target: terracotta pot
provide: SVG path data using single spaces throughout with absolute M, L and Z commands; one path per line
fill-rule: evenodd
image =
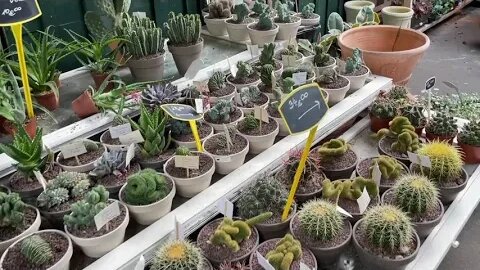
M 92 98 L 91 94 L 89 90 L 85 90 L 79 97 L 72 101 L 72 109 L 79 118 L 85 118 L 89 116 L 93 115 L 99 112 L 99 110 Z
M 33 139 L 35 135 L 37 126 L 37 120 L 36 118 L 32 118 L 28 120 L 27 121 L 24 125 L 24 127 L 28 135 Z M 7 120 L 6 119 L 4 126 L 5 132 L 10 135 L 13 136 L 14 136 L 17 130 L 16 129 L 15 124 Z
M 188 46 L 178 46 L 168 45 L 168 50 L 171 52 L 178 70 L 179 74 L 183 77 L 193 61 L 197 60 L 201 55 L 203 49 L 204 43 L 204 39 L 200 38 L 199 42 L 195 44 Z
M 387 119 L 376 117 L 378 116 L 372 115 L 371 113 L 369 114 L 370 118 L 370 128 L 372 132 L 378 132 L 380 129 L 385 128 L 389 128 L 389 122 L 394 119 L 392 118 L 387 118 Z
M 366 26 L 353 28 L 341 34 L 338 40 L 342 53 L 342 58 L 351 57 L 354 48 L 359 48 L 362 52 L 365 63 L 374 74 L 392 78 L 394 84 L 403 85 L 407 83 L 411 77 L 414 69 L 430 45 L 430 40 L 425 34 L 411 29 L 401 29 L 395 26 L 375 25 L 373 26 Z
M 438 135 L 431 133 L 427 131 L 426 132 L 426 137 L 428 141 L 432 141 L 436 140 L 441 141 L 445 141 L 449 143 L 449 144 L 453 144 L 453 141 L 456 136 L 456 134 L 452 136 L 446 136 Z
M 42 93 L 34 96 L 38 103 L 50 111 L 52 111 L 56 110 L 59 106 L 59 97 L 56 96 L 55 92 L 51 91 L 43 93 Z
M 95 85 L 97 89 L 100 88 L 101 84 L 105 81 L 109 74 L 107 73 L 101 73 L 91 72 L 91 75 L 95 83 Z M 105 90 L 107 90 L 108 91 L 113 89 L 114 88 L 114 84 L 113 82 L 109 82 Z
M 475 146 L 466 144 L 459 142 L 458 144 L 464 154 L 463 160 L 464 158 L 465 163 L 469 164 L 473 164 L 480 163 L 480 146 Z

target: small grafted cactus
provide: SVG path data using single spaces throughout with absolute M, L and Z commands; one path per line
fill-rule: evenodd
M 266 44 L 265 44 L 259 57 L 259 62 L 261 66 L 268 64 L 269 64 L 275 67 L 274 57 L 275 47 L 275 43 L 268 43 Z
M 415 214 L 420 213 L 424 213 L 428 210 L 437 207 L 437 199 L 439 195 L 438 191 L 434 183 L 427 178 L 423 176 L 412 174 L 414 175 L 405 175 L 398 180 L 393 188 L 393 192 L 395 200 L 395 205 L 399 206 L 403 211 Z
M 66 226 L 70 228 L 81 229 L 88 228 L 94 224 L 94 217 L 107 206 L 109 196 L 109 192 L 105 188 L 104 186 L 100 185 L 95 187 L 90 191 L 86 194 L 85 199 L 72 204 L 72 212 L 68 215 L 64 215 L 64 222 Z
M 335 238 L 342 230 L 344 222 L 342 216 L 336 209 L 336 205 L 324 200 L 319 200 L 317 199 L 309 201 L 304 204 L 302 209 L 299 213 L 299 217 L 301 228 L 308 236 L 321 241 L 328 241 Z
M 185 15 L 181 14 L 175 15 L 174 11 L 168 14 L 168 22 L 165 22 L 164 25 L 165 31 L 169 39 L 169 44 L 176 46 L 182 46 L 194 44 L 198 43 L 200 39 L 201 25 L 200 16 L 197 14 L 189 14 Z
M 386 179 L 395 179 L 399 177 L 403 170 L 403 166 L 394 158 L 388 156 L 382 155 L 377 158 L 373 159 L 370 167 L 369 168 L 369 175 L 372 176 L 373 171 L 375 164 L 378 164 L 381 174 L 382 177 Z
M 259 128 L 260 122 L 261 121 L 257 119 L 251 114 L 247 115 L 246 115 L 242 122 L 242 126 L 246 128 L 248 130 L 253 130 Z
M 219 225 L 210 239 L 210 243 L 220 246 L 225 246 L 234 252 L 240 251 L 240 243 L 245 240 L 250 238 L 252 233 L 251 229 L 255 224 L 262 223 L 269 219 L 272 215 L 272 212 L 266 212 L 259 215 L 244 221 L 242 220 L 234 220 L 230 218 L 225 217 Z
M 411 242 L 413 238 L 413 227 L 409 218 L 405 213 L 395 206 L 389 205 L 378 205 L 380 206 L 375 206 L 370 209 L 364 214 L 364 218 L 361 224 L 361 229 L 365 232 L 366 238 L 370 244 L 376 247 L 395 254 L 400 249 L 408 246 Z
M 26 259 L 29 263 L 36 266 L 40 266 L 44 264 L 53 260 L 53 253 L 52 248 L 49 243 L 40 236 L 35 234 L 28 237 L 21 241 L 20 248 L 21 253 Z
M 425 128 L 426 132 L 442 136 L 452 136 L 456 135 L 458 130 L 458 126 L 454 117 L 449 115 L 445 113 L 440 112 L 432 118 L 428 124 Z
M 270 251 L 266 254 L 266 258 L 269 262 L 274 268 L 276 270 L 290 270 L 291 264 L 292 266 L 293 261 L 300 259 L 302 255 L 302 249 L 300 241 L 294 239 L 291 234 L 286 234 L 276 245 L 275 249 Z
M 17 193 L 13 193 L 7 194 L 0 191 L 0 227 L 5 227 L 22 228 L 24 221 L 24 215 L 25 205 L 22 201 L 20 197 Z
M 302 12 L 301 11 L 302 18 L 306 19 L 310 19 L 314 17 L 315 4 L 313 3 L 309 3 L 303 7 Z
M 236 14 L 237 18 L 236 17 L 235 23 L 240 24 L 244 23 L 249 13 L 249 11 L 248 6 L 244 3 L 242 3 L 238 5 L 235 5 L 234 10 L 234 14 Z
M 459 176 L 461 175 L 463 163 L 461 154 L 457 148 L 447 143 L 447 142 L 434 141 L 424 145 L 418 150 L 418 154 L 426 156 L 430 158 L 431 164 L 431 168 L 423 168 L 429 172 L 427 172 L 429 179 L 439 182 L 443 183 L 451 181 L 456 181 Z
M 420 147 L 420 143 L 419 138 L 417 133 L 415 133 L 415 129 L 407 118 L 402 116 L 396 116 L 389 124 L 389 129 L 382 129 L 377 132 L 377 138 L 381 138 L 386 136 L 395 140 L 391 146 L 393 150 L 402 153 L 412 152 L 416 152 Z
M 252 108 L 262 100 L 262 94 L 261 92 L 257 86 L 248 86 L 250 87 L 245 87 L 240 90 L 240 99 L 243 106 L 244 107 Z
M 218 71 L 214 73 L 208 81 L 208 89 L 212 92 L 218 91 L 226 87 L 226 77 L 224 73 L 220 71 Z
M 338 157 L 343 155 L 347 152 L 349 148 L 349 144 L 344 141 L 346 140 L 339 138 L 341 139 L 332 139 L 329 141 L 323 144 L 318 148 L 317 153 L 323 158 L 329 158 Z
M 338 79 L 338 75 L 334 69 L 330 68 L 327 69 L 323 71 L 323 72 L 318 79 L 319 82 L 326 84 L 330 84 L 335 83 Z
M 244 79 L 252 76 L 255 72 L 253 68 L 249 63 L 242 61 L 238 61 L 236 67 L 237 65 L 238 70 L 236 74 L 235 78 L 240 79 Z
M 270 64 L 266 64 L 260 67 L 260 77 L 263 84 L 268 87 L 274 87 L 272 84 L 272 72 L 274 72 L 274 66 Z
M 230 18 L 232 14 L 231 13 L 231 8 L 232 8 L 230 0 L 216 0 L 211 2 L 208 6 L 209 12 L 209 18 L 212 19 Z
M 366 179 L 362 177 L 357 177 L 351 180 L 350 179 L 342 180 L 331 181 L 328 179 L 323 180 L 322 183 L 323 190 L 322 191 L 322 198 L 329 199 L 330 201 L 337 202 L 339 198 L 342 198 L 350 200 L 357 200 L 361 196 L 364 189 L 366 189 L 368 193 L 371 198 L 376 198 L 379 193 L 379 189 L 375 182 L 371 179 Z
M 208 115 L 213 121 L 226 123 L 230 122 L 230 115 L 235 112 L 236 108 L 232 105 L 232 102 L 226 100 L 220 99 L 207 113 Z
M 125 201 L 130 204 L 135 205 L 146 205 L 151 204 L 160 200 L 164 198 L 169 194 L 170 190 L 167 180 L 165 176 L 158 173 L 152 169 L 145 169 L 128 177 L 127 184 L 125 188 Z
M 126 156 L 126 152 L 121 150 L 117 150 L 113 151 L 105 151 L 102 156 L 99 160 L 95 161 L 94 165 L 94 169 L 88 174 L 95 179 L 100 179 L 109 175 L 111 175 L 117 172 L 120 173 L 124 173 L 126 169 L 126 162 L 125 164 Z
M 288 6 L 287 4 L 283 4 L 278 2 L 277 5 L 276 9 L 277 13 L 277 22 L 282 23 L 291 23 L 292 21 L 292 17 L 288 8 Z
M 264 12 L 260 14 L 259 20 L 256 27 L 258 30 L 265 31 L 273 29 L 274 27 L 273 21 L 271 17 L 270 18 L 270 13 L 266 11 L 264 11 Z
M 463 143 L 464 144 L 475 146 L 480 146 L 480 121 L 478 120 L 476 121 L 471 121 L 463 127 L 462 131 L 459 133 L 458 138 L 459 142 Z
M 203 269 L 204 266 L 203 257 L 200 249 L 190 242 L 185 240 L 176 240 L 165 244 L 158 249 L 155 254 L 151 266 L 150 270 L 169 270 L 173 269 L 177 270 L 194 270 Z

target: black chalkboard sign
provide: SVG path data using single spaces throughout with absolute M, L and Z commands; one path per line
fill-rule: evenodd
M 37 0 L 0 0 L 0 26 L 8 26 L 16 24 L 25 23 L 30 21 L 42 15 L 42 13 L 38 4 Z
M 279 107 L 279 111 L 286 123 L 290 133 L 293 134 L 306 131 L 317 125 L 324 116 L 328 110 L 328 106 L 321 92 L 320 88 L 317 83 L 312 83 L 300 87 L 291 92 L 282 102 Z
M 191 106 L 182 104 L 165 104 L 160 107 L 169 115 L 172 117 L 172 118 L 183 121 L 198 120 L 202 119 L 203 115 L 202 114 L 198 114 L 195 109 Z
M 431 77 L 431 78 L 427 80 L 425 85 L 425 89 L 428 90 L 434 87 L 436 82 L 436 77 Z

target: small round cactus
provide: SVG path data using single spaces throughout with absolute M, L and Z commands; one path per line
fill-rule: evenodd
M 199 248 L 195 246 L 191 243 L 187 241 L 181 240 L 177 240 L 168 243 L 160 247 L 157 251 L 153 259 L 153 262 L 151 266 L 151 270 L 168 270 L 172 269 L 181 270 L 194 270 L 203 269 L 203 257 Z
M 313 200 L 304 204 L 302 209 L 298 215 L 302 230 L 310 237 L 323 241 L 328 241 L 336 237 L 342 230 L 344 222 L 340 213 L 336 210 L 336 206 L 333 204 L 324 200 Z
M 428 169 L 428 177 L 432 180 L 439 182 L 445 182 L 454 181 L 461 175 L 463 163 L 461 154 L 457 148 L 451 145 L 446 142 L 440 141 L 434 141 L 424 145 L 423 147 L 418 150 L 418 154 L 426 156 L 430 158 L 431 164 L 431 168 L 424 168 L 424 170 Z
M 390 205 L 379 205 L 371 208 L 365 213 L 364 218 L 361 224 L 361 228 L 365 233 L 368 242 L 374 246 L 390 252 L 394 252 L 403 247 L 405 247 L 412 242 L 414 230 L 409 217 L 397 207 Z
M 22 240 L 20 250 L 22 255 L 26 258 L 28 262 L 36 266 L 40 266 L 52 260 L 53 258 L 53 254 L 52 249 L 49 243 L 42 238 L 41 236 L 34 234 Z
M 418 175 L 405 175 L 398 180 L 393 188 L 393 192 L 395 200 L 395 205 L 399 206 L 404 211 L 411 213 L 425 213 L 427 210 L 432 209 L 437 205 L 438 191 L 435 185 L 426 177 Z
M 146 205 L 151 204 L 160 200 L 164 198 L 169 194 L 170 190 L 165 176 L 158 174 L 155 170 L 151 169 L 146 169 L 132 175 L 128 179 L 127 184 L 125 188 L 125 201 L 130 204 L 137 205 Z

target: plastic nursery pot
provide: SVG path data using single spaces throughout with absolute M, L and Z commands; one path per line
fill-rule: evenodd
M 113 151 L 127 151 L 129 146 L 130 145 L 122 145 L 118 139 L 112 139 L 110 135 L 110 131 L 109 130 L 105 130 L 100 137 L 100 141 L 108 150 Z M 113 144 L 113 142 L 117 143 L 118 141 L 118 144 Z
M 98 89 L 107 78 L 109 74 L 110 73 L 101 73 L 93 72 L 92 70 L 91 75 L 94 81 L 96 88 Z M 113 82 L 109 82 L 106 87 L 106 88 L 104 89 L 108 91 L 113 89 L 114 88 L 114 84 Z
M 367 79 L 370 74 L 370 71 L 368 67 L 364 65 L 361 65 L 367 69 L 367 72 L 364 74 L 356 76 L 353 76 L 341 75 L 347 78 L 350 82 L 350 88 L 348 92 L 348 93 L 352 93 L 356 91 L 364 86 Z
M 401 162 L 407 166 L 409 166 L 411 162 L 410 161 L 408 157 L 407 153 L 403 153 L 397 152 L 392 150 L 390 146 L 393 142 L 393 140 L 387 137 L 384 137 L 378 141 L 378 152 L 382 155 L 386 155 L 396 159 Z
M 42 216 L 46 219 L 48 224 L 52 227 L 58 229 L 63 229 L 63 225 L 64 225 L 63 221 L 63 217 L 71 213 L 71 206 L 67 209 L 62 211 L 53 211 L 43 210 L 39 209 L 40 212 Z
M 37 121 L 36 117 L 27 120 L 27 122 L 23 124 L 24 127 L 29 137 L 33 139 L 35 137 L 37 125 Z M 6 133 L 12 136 L 16 135 L 17 129 L 15 125 L 15 124 L 7 120 L 6 119 L 3 127 L 4 127 Z
M 366 178 L 370 178 L 371 177 L 369 173 L 365 173 L 364 169 L 362 169 L 365 163 L 369 163 L 367 167 L 370 167 L 370 165 L 373 159 L 378 158 L 376 157 L 369 157 L 363 159 L 358 162 L 355 171 L 356 169 L 356 175 L 359 176 Z M 386 179 L 382 174 L 380 181 L 379 189 L 381 194 L 392 187 L 397 179 Z M 403 173 L 400 175 L 407 174 L 411 171 L 409 169 L 404 163 L 400 162 L 399 162 L 403 169 Z
M 143 169 L 148 168 L 154 169 L 158 171 L 162 170 L 165 163 L 168 159 L 170 159 L 173 154 L 173 150 L 168 150 L 165 152 L 160 154 L 160 156 L 156 157 L 146 158 L 140 157 L 137 161 Z
M 47 109 L 47 110 L 52 111 L 56 110 L 59 106 L 59 96 L 58 98 L 54 91 L 49 91 L 42 93 L 38 94 L 34 94 L 34 96 L 36 100 L 39 104 Z
M 272 250 L 275 249 L 276 245 L 282 238 L 278 237 L 277 238 L 266 241 L 262 243 L 252 252 L 250 256 L 249 261 L 250 270 L 261 270 L 265 269 L 258 263 L 258 261 L 256 254 L 257 250 L 265 259 L 267 253 Z M 300 263 L 302 263 L 309 267 L 308 269 L 315 270 L 317 269 L 317 261 L 315 257 L 312 252 L 308 249 L 302 246 L 302 256 L 297 260 L 293 261 L 289 269 L 300 269 Z M 284 234 L 280 237 L 282 237 L 286 234 Z
M 277 122 L 272 118 L 268 118 L 270 122 L 275 123 L 276 128 L 271 132 L 267 134 L 261 135 L 250 135 L 246 134 L 240 130 L 239 131 L 249 142 L 250 147 L 249 152 L 249 153 L 254 154 L 258 154 L 264 151 L 270 147 L 274 144 L 275 139 L 279 132 L 279 126 Z M 268 125 L 267 123 L 263 123 L 263 125 Z
M 356 17 L 360 10 L 364 7 L 370 7 L 374 10 L 375 4 L 369 1 L 364 1 L 354 0 L 356 1 L 351 1 L 345 2 L 344 6 L 346 14 L 346 22 L 351 23 L 355 23 L 356 21 Z
M 274 22 L 279 26 L 279 29 L 276 38 L 278 40 L 289 40 L 292 38 L 296 38 L 299 26 L 301 25 L 301 20 L 300 18 L 295 16 L 291 16 L 293 22 L 287 23 Z
M 228 123 L 219 123 L 217 124 L 209 121 L 208 117 L 203 119 L 206 121 L 204 122 L 206 122 L 213 127 L 215 132 L 223 132 L 224 129 L 223 124 L 236 126 L 243 118 L 244 116 L 243 111 L 237 108 L 236 109 L 239 113 L 240 111 L 240 117 L 237 118 L 239 119 L 236 119 Z M 207 115 L 208 115 L 208 111 L 204 114 Z
M 219 174 L 226 175 L 235 170 L 244 164 L 246 156 L 249 150 L 249 141 L 242 135 L 237 133 L 238 139 L 236 136 L 236 142 L 240 140 L 244 140 L 246 145 L 240 152 L 228 155 L 219 155 L 212 153 L 208 150 L 208 142 L 214 139 L 219 136 L 224 136 L 221 134 L 216 134 L 207 138 L 203 143 L 203 147 L 204 151 L 213 157 L 215 161 L 215 172 Z
M 40 235 L 45 233 L 50 234 L 57 234 L 64 238 L 64 239 L 68 244 L 67 249 L 63 255 L 58 258 L 55 256 L 56 262 L 46 270 L 68 270 L 70 266 L 70 261 L 73 254 L 73 247 L 71 239 L 63 231 L 48 229 L 49 230 L 44 230 L 32 233 L 33 234 L 26 235 L 19 239 L 14 242 L 3 254 L 0 259 L 0 268 L 8 270 L 10 268 L 5 268 L 4 264 L 8 255 L 9 251 L 14 248 L 15 245 L 20 245 L 23 240 L 30 236 L 34 234 L 36 235 Z M 51 251 L 54 254 L 58 251 L 55 249 Z
M 186 46 L 177 46 L 171 45 L 167 42 L 168 49 L 172 54 L 175 63 L 178 70 L 179 74 L 183 77 L 190 66 L 192 62 L 200 58 L 201 53 L 203 49 L 204 41 L 201 37 L 199 41 L 195 44 Z
M 338 43 L 341 49 L 342 57 L 346 58 L 352 55 L 353 49 L 358 48 L 362 51 L 362 56 L 365 63 L 370 69 L 373 74 L 379 75 L 392 78 L 394 84 L 401 85 L 405 85 L 411 77 L 414 69 L 430 45 L 430 39 L 424 34 L 414 30 L 385 25 L 375 25 L 373 26 L 364 26 L 351 29 L 342 33 L 338 39 Z M 348 3 L 357 1 L 349 1 Z
M 316 66 L 315 64 L 313 68 L 316 76 L 318 78 L 322 75 L 324 71 L 328 69 L 332 69 L 336 67 L 336 59 L 332 57 L 329 58 L 333 59 L 333 63 L 327 66 Z
M 92 258 L 98 258 L 104 255 L 115 248 L 119 245 L 124 241 L 125 232 L 129 222 L 129 212 L 127 207 L 121 202 L 117 202 L 119 203 L 119 207 L 125 209 L 125 215 L 124 219 L 120 225 L 114 229 L 103 235 L 96 237 L 88 238 L 84 238 L 73 235 L 68 229 L 68 228 L 65 224 L 64 229 L 67 234 L 77 246 L 79 246 L 85 255 Z M 111 199 L 110 201 L 117 201 Z
M 283 237 L 287 233 L 289 229 L 289 225 L 291 220 L 296 213 L 297 211 L 297 206 L 298 205 L 294 204 L 292 209 L 289 214 L 289 216 L 285 221 L 278 223 L 264 223 L 256 224 L 255 226 L 259 232 L 261 239 L 266 240 L 275 238 L 279 238 Z M 283 213 L 283 208 L 282 211 Z
M 35 208 L 27 204 L 25 209 L 30 209 L 34 211 L 36 215 L 35 219 L 31 225 L 26 230 L 22 232 L 18 235 L 10 239 L 4 241 L 0 241 L 0 254 L 2 253 L 10 246 L 19 239 L 23 238 L 23 237 L 31 234 L 38 231 L 40 227 L 41 223 L 41 217 L 40 213 L 37 208 Z
M 212 18 L 208 15 L 204 17 L 205 24 L 206 22 L 207 29 L 212 36 L 223 36 L 227 35 L 227 32 L 226 21 L 232 18 L 233 17 L 225 18 Z
M 136 82 L 140 82 L 157 81 L 163 79 L 164 69 L 165 55 L 164 53 L 160 53 L 155 55 L 150 55 L 146 57 L 138 59 L 134 59 L 132 58 L 128 60 L 127 64 Z
M 194 139 L 190 141 L 181 141 L 173 138 L 171 139 L 177 146 L 182 147 L 186 147 L 190 149 L 198 150 L 197 147 L 196 142 Z M 208 127 L 210 131 L 205 137 L 201 138 L 200 139 L 200 140 L 202 144 L 205 140 L 213 135 L 214 135 L 214 131 L 213 127 L 209 124 L 204 123 L 201 125 L 204 125 Z
M 458 143 L 458 144 L 464 154 L 463 157 L 465 163 L 470 164 L 475 164 L 480 163 L 480 146 L 477 146 L 465 144 L 461 142 Z
M 405 269 L 408 264 L 414 260 L 418 253 L 421 243 L 418 234 L 414 231 L 414 238 L 416 247 L 414 252 L 407 256 L 400 259 L 393 259 L 387 258 L 383 256 L 374 254 L 370 251 L 365 249 L 359 242 L 359 236 L 357 231 L 360 230 L 360 226 L 363 220 L 364 219 L 360 219 L 354 226 L 353 231 L 353 241 L 355 249 L 362 263 L 367 269 L 386 270 L 401 270 Z
M 230 83 L 231 82 L 226 82 L 227 88 L 231 89 L 231 93 L 228 94 L 223 96 L 212 96 L 210 92 L 210 94 L 208 97 L 208 99 L 211 105 L 213 105 L 220 101 L 221 100 L 225 100 L 230 101 L 236 96 L 237 92 L 234 84 Z
M 371 131 L 376 133 L 377 132 L 381 129 L 384 128 L 389 128 L 389 122 L 394 119 L 392 118 L 381 118 L 376 116 L 371 113 L 369 113 L 370 121 L 370 129 Z
M 239 42 L 244 41 L 249 39 L 247 28 L 248 23 L 238 24 L 234 23 L 232 19 L 225 21 L 226 25 L 226 29 L 228 34 L 231 41 L 235 41 Z
M 215 160 L 209 154 L 201 153 L 193 151 L 192 154 L 198 154 L 202 157 L 206 157 L 206 159 L 210 159 L 212 165 L 207 171 L 200 175 L 188 178 L 186 177 L 173 177 L 168 168 L 171 163 L 174 168 L 175 157 L 171 157 L 164 165 L 164 173 L 169 177 L 174 180 L 176 187 L 178 195 L 185 198 L 190 198 L 196 195 L 205 189 L 209 187 L 213 175 L 215 171 Z M 199 163 L 202 164 L 202 162 Z
M 79 118 L 85 118 L 100 112 L 93 99 L 89 90 L 85 90 L 79 97 L 72 101 L 72 109 Z
M 268 43 L 272 43 L 274 42 L 278 32 L 279 32 L 279 26 L 276 24 L 274 24 L 274 28 L 270 30 L 257 30 L 256 28 L 257 22 L 254 22 L 247 25 L 247 29 L 252 45 L 258 45 L 259 48 L 263 48 L 264 45 Z
M 104 151 L 106 151 L 105 147 L 102 145 L 98 146 L 105 150 L 101 153 L 99 153 L 98 158 L 84 164 L 75 165 L 71 165 L 63 164 L 62 161 L 64 161 L 63 154 L 61 153 L 58 154 L 56 160 L 57 164 L 65 171 L 77 172 L 82 173 L 88 172 L 94 169 L 95 168 L 94 163 L 102 157 Z
M 300 12 L 295 15 L 301 19 L 301 25 L 304 26 L 314 26 L 319 24 L 320 20 L 320 15 L 313 13 L 312 16 L 314 17 L 307 19 L 302 17 Z
M 426 134 L 425 135 L 428 141 L 434 141 L 436 140 L 440 141 L 444 141 L 450 144 L 453 144 L 453 141 L 457 134 L 452 135 L 448 136 L 438 135 L 431 133 L 426 130 Z
M 344 99 L 346 94 L 350 88 L 351 83 L 350 82 L 347 78 L 341 75 L 338 75 L 338 77 L 343 78 L 349 82 L 346 86 L 340 88 L 336 88 L 330 89 L 323 87 L 320 85 L 321 88 L 327 92 L 329 96 L 328 105 L 332 106 L 336 104 Z
M 392 25 L 397 26 L 403 28 L 410 28 L 411 24 L 411 20 L 414 14 L 414 12 L 411 8 L 403 6 L 389 6 L 382 8 L 381 12 L 382 14 L 382 20 L 384 25 Z
M 164 174 L 162 174 L 171 184 L 171 190 L 167 196 L 160 200 L 151 204 L 145 205 L 132 205 L 124 201 L 124 193 L 127 183 L 123 185 L 120 191 L 119 196 L 120 201 L 125 204 L 128 208 L 129 212 L 135 220 L 138 223 L 142 225 L 149 225 L 153 223 L 171 211 L 172 203 L 174 197 L 176 192 L 175 182 L 171 178 Z
M 425 239 L 440 222 L 443 216 L 444 212 L 444 207 L 440 199 L 436 199 L 438 206 L 440 210 L 440 214 L 432 220 L 429 220 L 421 222 L 416 222 L 416 221 L 412 219 L 412 222 L 417 233 L 420 239 Z M 394 205 L 393 190 L 393 189 L 389 189 L 381 196 L 381 200 L 382 204 L 386 204 L 393 203 Z

